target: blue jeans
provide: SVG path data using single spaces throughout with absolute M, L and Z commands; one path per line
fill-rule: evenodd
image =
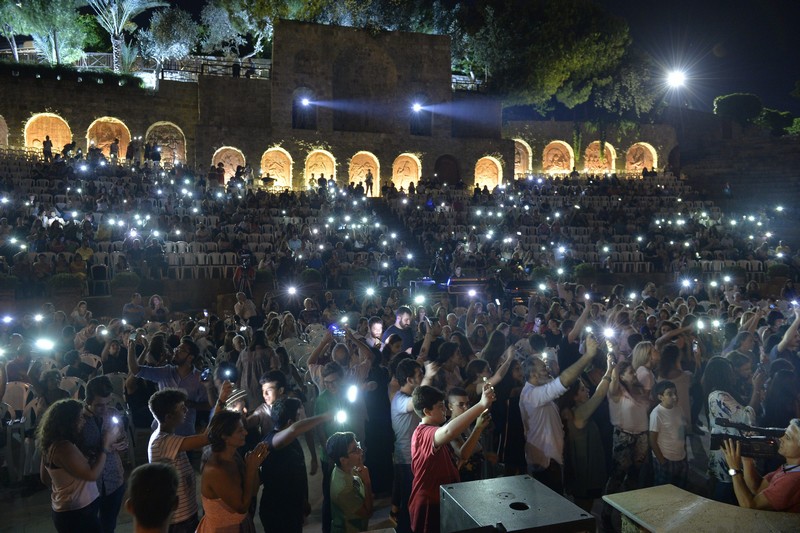
M 125 483 L 113 492 L 99 498 L 99 519 L 104 533 L 114 533 L 116 526 L 117 520 L 125 492 Z
M 58 533 L 74 533 L 79 532 L 84 533 L 101 533 L 102 530 L 98 518 L 99 499 L 95 499 L 91 504 L 81 509 L 61 512 L 52 511 L 52 517 L 55 528 Z

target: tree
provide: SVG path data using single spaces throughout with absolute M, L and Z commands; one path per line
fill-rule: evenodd
M 658 98 L 658 92 L 651 79 L 650 72 L 650 66 L 648 58 L 632 54 L 628 54 L 614 71 L 607 83 L 598 84 L 595 88 L 590 101 L 594 108 L 613 116 L 637 119 L 653 110 Z
M 763 109 L 763 105 L 761 99 L 757 95 L 748 93 L 733 93 L 733 94 L 717 96 L 714 100 L 714 114 L 729 118 L 744 126 L 751 122 L 761 115 Z
M 47 62 L 52 64 L 71 63 L 80 59 L 84 54 L 83 50 L 86 38 L 85 25 L 80 19 L 78 9 L 86 5 L 86 0 L 27 0 L 18 4 L 27 29 L 30 33 L 37 49 Z
M 245 59 L 252 57 L 262 52 L 266 44 L 271 38 L 275 20 L 281 18 L 287 18 L 290 12 L 288 0 L 210 0 L 209 4 L 221 9 L 227 14 L 227 21 L 234 35 L 249 38 L 249 43 L 252 47 L 250 51 L 241 57 Z M 236 45 L 234 49 L 229 46 L 229 50 L 234 50 L 240 54 L 241 45 Z M 232 42 L 228 40 L 217 40 L 220 46 L 226 42 Z M 300 5 L 311 0 L 299 1 Z M 213 40 L 209 40 L 209 44 L 214 44 Z M 205 31 L 210 31 L 207 26 Z
M 131 19 L 148 10 L 159 7 L 165 7 L 170 5 L 164 2 L 152 0 L 86 0 L 94 11 L 99 25 L 109 33 L 112 49 L 113 67 L 115 72 L 122 72 L 122 59 L 121 55 L 124 42 L 123 32 L 135 27 Z
M 187 57 L 198 42 L 200 28 L 194 21 L 189 13 L 176 7 L 172 7 L 155 11 L 151 17 L 149 29 L 138 31 L 138 38 L 143 56 L 152 59 L 156 62 L 155 81 L 157 88 L 164 61 L 170 60 L 179 60 Z
M 771 109 L 764 108 L 760 116 L 758 117 L 757 122 L 765 127 L 770 129 L 771 135 L 776 136 L 783 136 L 793 124 L 794 118 L 790 112 L 783 112 Z
M 18 50 L 15 39 L 15 35 L 23 35 L 29 33 L 23 13 L 20 6 L 16 0 L 0 0 L 0 34 L 8 40 L 15 62 L 19 61 Z

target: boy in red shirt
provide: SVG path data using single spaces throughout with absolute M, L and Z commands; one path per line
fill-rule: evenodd
M 416 533 L 435 533 L 440 531 L 440 485 L 459 482 L 460 479 L 453 450 L 449 443 L 460 436 L 478 417 L 481 413 L 489 409 L 496 397 L 493 387 L 487 383 L 484 388 L 480 402 L 467 410 L 444 425 L 446 419 L 445 394 L 433 387 L 423 385 L 414 390 L 412 397 L 414 410 L 421 419 L 421 423 L 415 430 L 411 441 L 413 482 L 409 505 L 412 531 Z

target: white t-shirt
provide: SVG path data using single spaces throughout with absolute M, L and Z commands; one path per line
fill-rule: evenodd
M 670 461 L 681 461 L 686 458 L 685 439 L 685 424 L 682 411 L 676 406 L 670 409 L 657 405 L 650 414 L 649 431 L 658 433 L 657 443 L 664 457 Z
M 543 468 L 547 468 L 551 459 L 563 465 L 563 454 L 564 432 L 558 408 L 554 400 L 568 391 L 563 385 L 558 377 L 546 384 L 541 386 L 535 386 L 527 381 L 522 390 L 519 403 L 526 439 L 525 451 L 527 463 Z
M 163 432 L 157 428 L 151 436 L 148 448 L 148 459 L 150 463 L 158 461 L 170 463 L 176 468 L 179 480 L 178 491 L 178 506 L 172 517 L 171 524 L 176 524 L 197 516 L 198 510 L 196 491 L 195 473 L 188 459 L 186 452 L 179 450 L 184 437 Z

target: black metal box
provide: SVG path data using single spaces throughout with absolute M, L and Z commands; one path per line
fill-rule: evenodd
M 491 532 L 569 532 L 596 531 L 595 518 L 544 485 L 527 475 L 516 476 L 445 485 L 440 486 L 441 504 L 440 524 L 442 533 Z

